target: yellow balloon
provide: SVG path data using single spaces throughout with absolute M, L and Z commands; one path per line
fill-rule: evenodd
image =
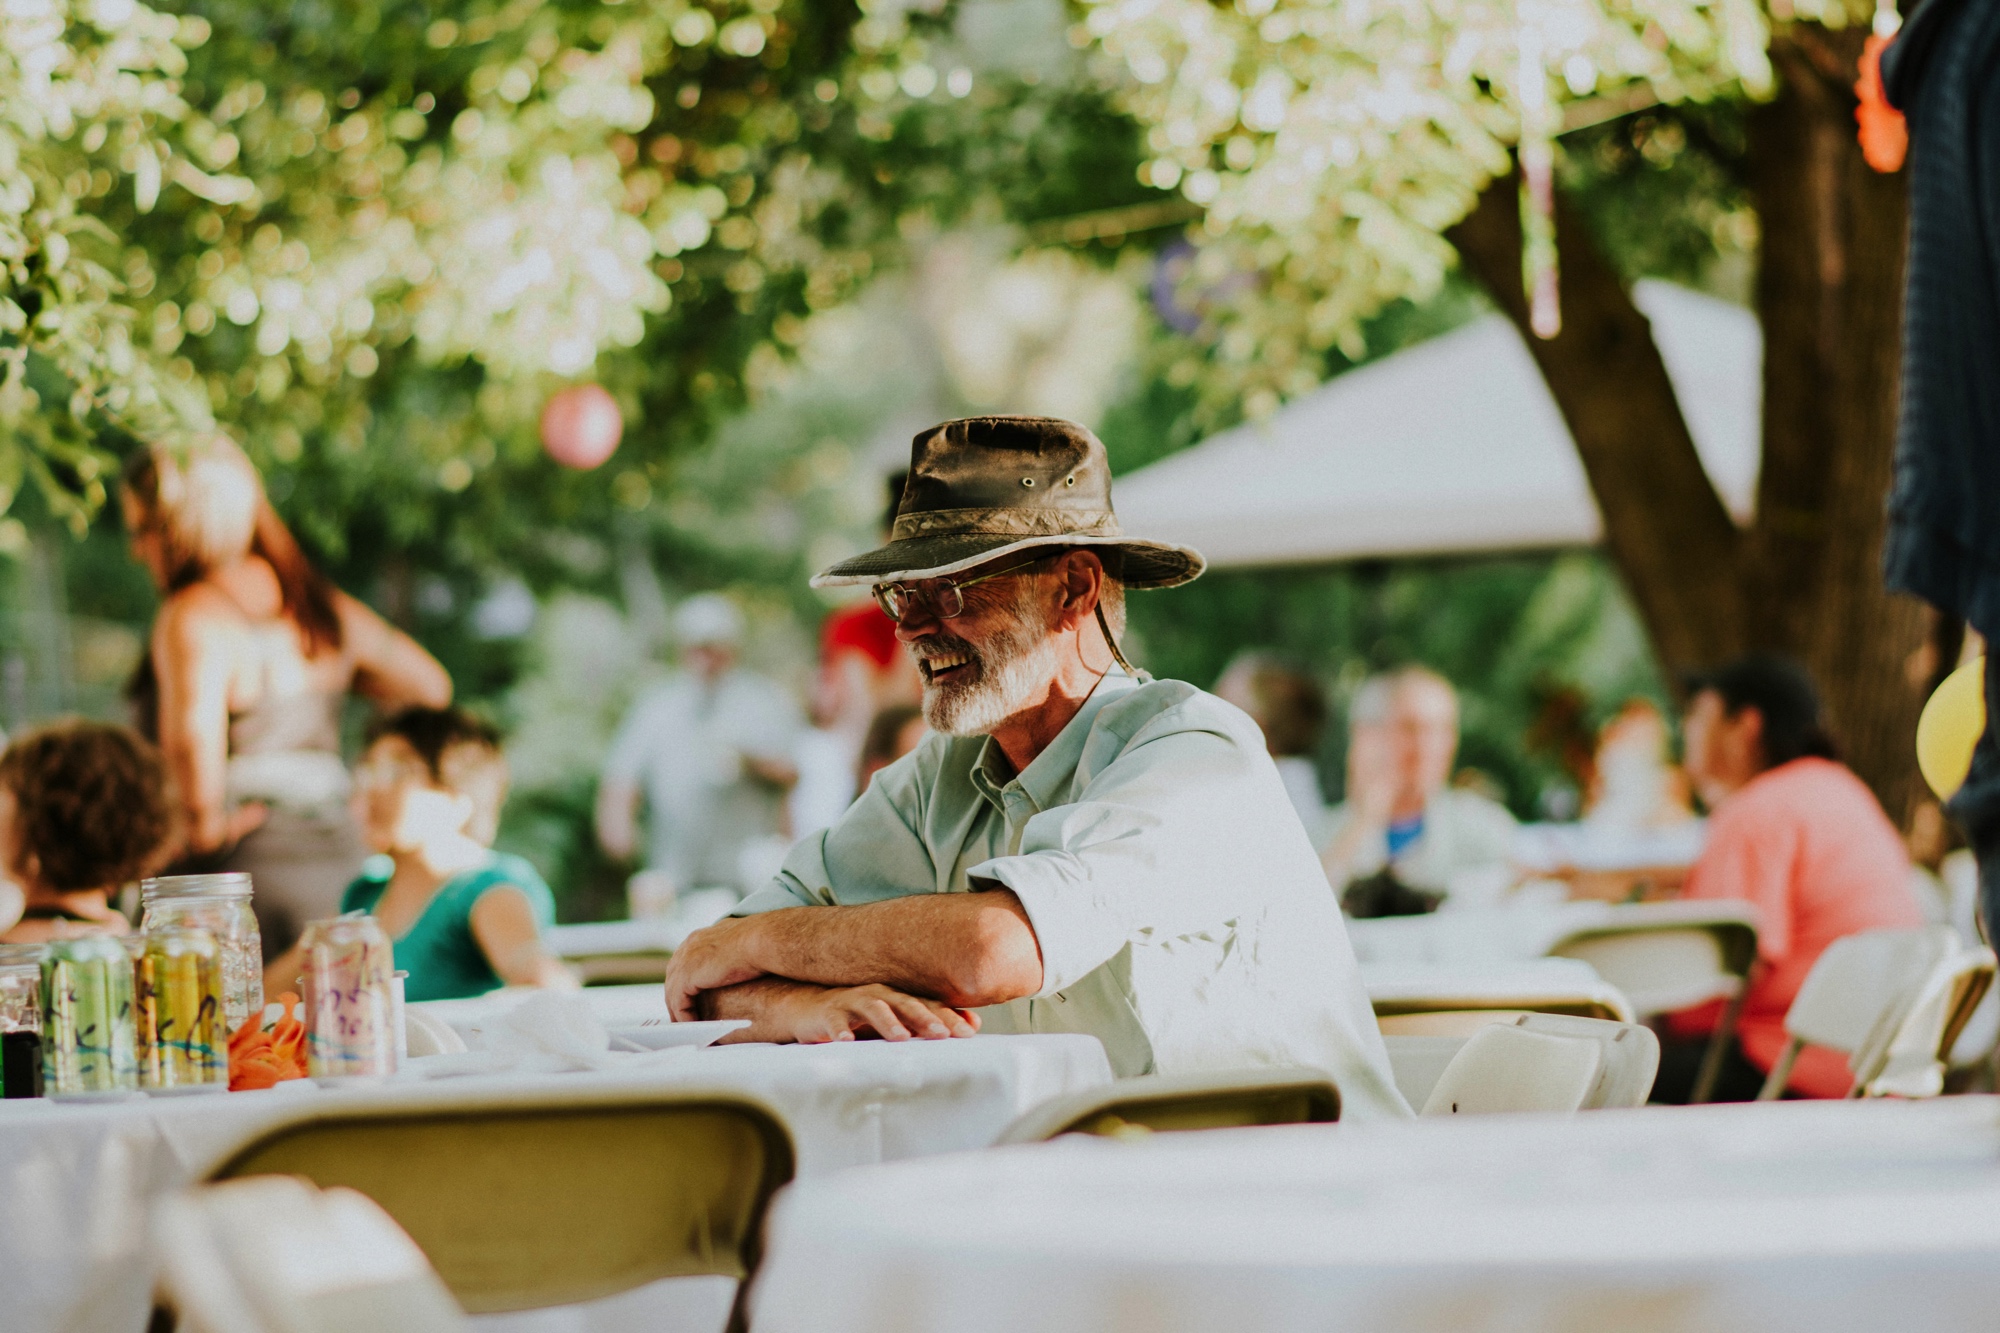
M 1986 711 L 1983 691 L 1985 660 L 1983 654 L 1961 665 L 1941 683 L 1923 709 L 1916 730 L 1917 759 L 1924 778 L 1940 799 L 1949 799 L 1962 786 L 1968 773 L 1976 743 L 1986 726 Z

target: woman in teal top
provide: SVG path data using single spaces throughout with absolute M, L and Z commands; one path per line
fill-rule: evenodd
M 541 945 L 540 934 L 554 922 L 553 894 L 536 869 L 522 858 L 491 851 L 508 779 L 497 732 L 480 720 L 455 709 L 412 708 L 379 723 L 355 772 L 355 813 L 375 856 L 344 892 L 341 910 L 373 913 L 394 942 L 395 966 L 408 972 L 405 995 L 411 1001 L 474 997 L 505 985 L 575 987 L 576 979 Z
M 484 895 L 495 888 L 510 888 L 525 895 L 538 931 L 554 924 L 554 903 L 551 891 L 533 866 L 518 856 L 488 852 L 486 863 L 445 879 L 406 931 L 393 937 L 395 966 L 408 973 L 405 995 L 411 1001 L 463 998 L 483 994 L 507 984 L 488 956 L 473 928 L 474 911 Z M 389 857 L 376 857 L 344 891 L 340 910 L 373 912 L 390 883 L 395 866 Z

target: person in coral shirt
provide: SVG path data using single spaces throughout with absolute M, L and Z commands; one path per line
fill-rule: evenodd
M 1784 658 L 1757 654 L 1690 681 L 1684 730 L 1685 766 L 1690 780 L 1712 812 L 1706 848 L 1688 874 L 1682 897 L 1745 900 L 1755 905 L 1759 918 L 1759 959 L 1714 1099 L 1743 1100 L 1753 1098 L 1786 1042 L 1784 1016 L 1819 955 L 1837 938 L 1870 930 L 1923 926 L 1905 844 L 1870 790 L 1837 757 L 1814 685 L 1802 667 Z M 1671 1015 L 1655 1100 L 1685 1100 L 1704 1046 L 1720 1015 L 1720 1002 Z M 1842 1097 L 1852 1078 L 1842 1053 L 1808 1046 L 1792 1069 L 1787 1092 L 1805 1097 Z

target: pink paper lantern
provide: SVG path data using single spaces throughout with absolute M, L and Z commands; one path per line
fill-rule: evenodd
M 561 465 L 581 470 L 595 469 L 611 457 L 622 437 L 622 413 L 612 396 L 598 384 L 579 384 L 560 390 L 549 399 L 540 418 L 540 434 L 547 453 Z

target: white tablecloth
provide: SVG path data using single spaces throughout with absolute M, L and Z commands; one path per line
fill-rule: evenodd
M 1544 1010 L 1595 1007 L 1623 1021 L 1632 1021 L 1631 1007 L 1622 992 L 1601 978 L 1589 963 L 1572 958 L 1548 957 L 1517 960 L 1475 960 L 1450 963 L 1386 961 L 1360 963 L 1360 976 L 1378 1015 L 1445 1009 L 1518 1008 Z
M 9 1333 L 132 1331 L 143 1328 L 150 1284 L 144 1229 L 149 1199 L 188 1181 L 257 1130 L 313 1103 L 336 1107 L 344 1097 L 385 1095 L 383 1088 L 355 1094 L 298 1083 L 260 1092 L 99 1105 L 0 1100 L 0 1327 Z M 781 1113 L 792 1131 L 802 1177 L 843 1167 L 986 1146 L 1013 1117 L 1040 1101 L 1107 1083 L 1111 1076 L 1102 1047 L 1090 1036 L 1049 1035 L 900 1043 L 862 1042 L 810 1047 L 746 1045 L 695 1050 L 637 1075 L 623 1072 L 447 1080 L 392 1086 L 385 1094 L 414 1101 L 480 1087 L 700 1087 L 738 1090 L 757 1095 Z
M 1957 1097 L 1928 1103 L 1791 1103 L 1601 1112 L 1565 1119 L 1510 1116 L 1162 1135 L 1141 1143 L 1078 1139 L 877 1168 L 801 1183 L 780 1199 L 753 1310 L 760 1333 L 1105 1333 L 1108 1329 L 1150 1333 L 1527 1333 L 1544 1329 L 1633 1333 L 1832 1333 L 1839 1330 L 1990 1330 L 2000 1323 L 2000 1100 Z

